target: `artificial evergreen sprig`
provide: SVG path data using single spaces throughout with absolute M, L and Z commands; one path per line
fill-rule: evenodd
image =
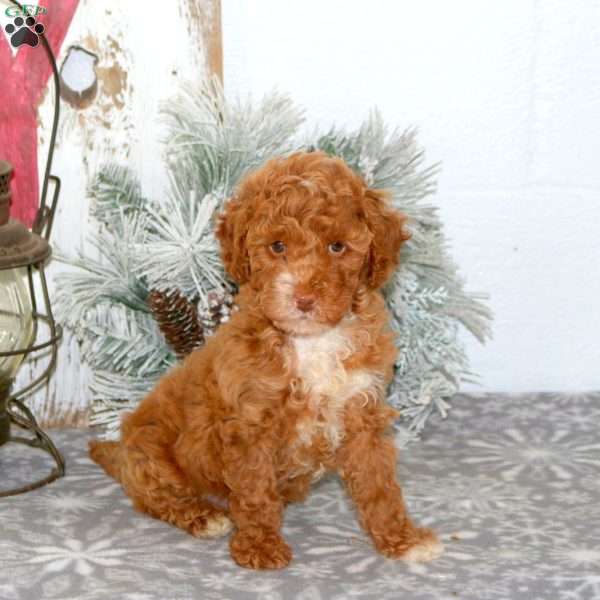
M 169 136 L 165 142 L 165 158 L 171 190 L 161 201 L 143 198 L 139 181 L 129 169 L 108 164 L 100 171 L 89 189 L 94 200 L 92 214 L 101 225 L 95 236 L 98 258 L 81 257 L 73 260 L 80 271 L 63 276 L 59 301 L 66 322 L 82 340 L 83 355 L 92 370 L 93 422 L 105 425 L 108 434 L 117 433 L 120 411 L 134 406 L 186 349 L 165 333 L 172 322 L 191 328 L 189 306 L 192 301 L 207 336 L 230 314 L 234 287 L 223 270 L 214 233 L 215 218 L 241 177 L 270 158 L 297 151 L 319 149 L 342 158 L 372 186 L 389 190 L 394 205 L 408 215 L 412 238 L 403 247 L 400 267 L 384 291 L 400 353 L 387 399 L 402 412 L 400 427 L 404 441 L 417 435 L 434 413 L 445 416 L 450 408 L 449 398 L 459 389 L 461 381 L 472 377 L 459 333 L 462 326 L 482 341 L 489 337 L 491 316 L 482 296 L 468 292 L 450 255 L 436 206 L 432 203 L 438 166 L 425 166 L 423 150 L 417 144 L 415 130 L 389 130 L 376 110 L 356 132 L 337 128 L 300 143 L 301 113 L 287 97 L 272 93 L 255 106 L 249 102 L 228 102 L 215 80 L 197 89 L 188 86 L 163 109 Z M 181 313 L 153 317 L 152 294 L 176 294 L 186 303 Z

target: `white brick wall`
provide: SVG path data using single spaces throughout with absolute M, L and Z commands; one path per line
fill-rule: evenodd
M 494 341 L 484 348 L 468 343 L 473 366 L 480 375 L 485 389 L 514 391 L 537 390 L 580 390 L 600 387 L 600 81 L 600 2 L 589 0 L 458 0 L 454 1 L 306 0 L 302 2 L 223 0 L 223 29 L 227 91 L 260 95 L 276 85 L 306 107 L 310 123 L 357 125 L 371 107 L 378 104 L 390 124 L 418 125 L 430 162 L 443 161 L 438 199 L 455 254 L 472 290 L 489 291 L 496 316 Z

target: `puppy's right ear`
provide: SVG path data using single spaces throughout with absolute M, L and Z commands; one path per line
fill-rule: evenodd
M 235 197 L 226 203 L 224 211 L 221 215 L 217 226 L 216 235 L 221 245 L 221 255 L 226 270 L 233 280 L 240 284 L 247 282 L 250 277 L 250 262 L 246 247 L 246 238 L 248 231 L 248 219 L 247 212 L 239 198 Z

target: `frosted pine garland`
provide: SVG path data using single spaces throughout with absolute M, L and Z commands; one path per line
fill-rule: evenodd
M 173 350 L 167 345 L 148 306 L 149 291 L 176 289 L 197 304 L 206 332 L 227 318 L 233 287 L 223 270 L 214 233 L 214 219 L 242 176 L 271 158 L 300 150 L 320 149 L 341 157 L 373 187 L 389 189 L 394 205 L 410 216 L 411 240 L 402 247 L 401 265 L 385 291 L 400 351 L 388 400 L 403 412 L 399 426 L 405 440 L 419 434 L 432 414 L 447 415 L 450 399 L 465 378 L 472 377 L 459 335 L 461 325 L 483 342 L 489 334 L 490 314 L 480 296 L 467 293 L 448 252 L 436 207 L 429 202 L 435 190 L 436 167 L 423 167 L 423 151 L 417 147 L 414 131 L 387 130 L 379 113 L 374 111 L 358 131 L 332 130 L 307 142 L 300 141 L 302 114 L 285 95 L 271 94 L 257 104 L 226 101 L 218 85 L 214 81 L 198 90 L 188 87 L 164 110 L 169 136 L 164 149 L 171 191 L 162 204 L 142 197 L 137 177 L 127 169 L 108 164 L 97 175 L 89 189 L 94 201 L 92 213 L 100 225 L 94 241 L 100 258 L 80 257 L 70 261 L 80 267 L 78 272 L 62 276 L 58 305 L 63 322 L 77 333 L 93 376 L 93 422 L 104 425 L 108 436 L 117 434 L 121 410 L 132 408 L 176 360 Z M 228 299 L 222 310 L 215 306 L 215 297 Z

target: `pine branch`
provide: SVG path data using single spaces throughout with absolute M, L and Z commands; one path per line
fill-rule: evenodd
M 166 152 L 168 163 L 174 175 L 173 182 L 180 188 L 177 195 L 182 196 L 194 189 L 199 198 L 220 188 L 226 196 L 231 193 L 234 186 L 245 173 L 259 166 L 273 156 L 286 154 L 300 147 L 293 141 L 303 120 L 302 112 L 297 109 L 288 97 L 277 93 L 268 94 L 256 106 L 249 102 L 227 102 L 217 79 L 213 79 L 199 89 L 186 85 L 175 99 L 164 105 L 164 117 L 169 133 L 166 139 Z
M 93 200 L 91 214 L 99 221 L 110 227 L 120 223 L 120 213 L 129 216 L 143 209 L 146 205 L 146 200 L 141 193 L 141 187 L 138 179 L 130 169 L 116 164 L 109 163 L 103 166 L 96 175 L 88 189 L 89 194 Z
M 204 302 L 210 289 L 224 290 L 227 286 L 225 273 L 220 258 L 219 249 L 214 233 L 216 211 L 219 203 L 215 196 L 208 195 L 199 201 L 191 190 L 186 198 L 169 197 L 163 206 L 158 208 L 144 244 L 140 245 L 137 257 L 136 274 L 147 281 L 152 288 L 162 290 L 179 289 L 189 298 L 199 296 Z
M 59 317 L 69 325 L 75 326 L 84 319 L 87 311 L 103 301 L 126 305 L 132 309 L 147 312 L 146 298 L 148 293 L 147 285 L 136 273 L 137 249 L 144 246 L 146 235 L 144 218 L 138 215 L 127 216 L 121 211 L 113 221 L 113 229 L 101 228 L 89 242 L 95 248 L 98 258 L 79 256 L 69 259 L 63 257 L 64 261 L 78 268 L 76 272 L 60 274 L 57 278 L 57 304 Z

